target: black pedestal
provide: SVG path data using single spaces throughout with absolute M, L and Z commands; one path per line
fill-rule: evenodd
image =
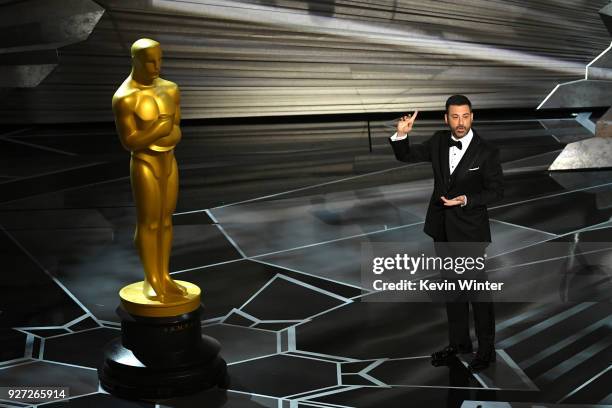
M 137 399 L 161 399 L 185 395 L 216 386 L 226 389 L 229 385 L 226 363 L 219 355 L 220 345 L 215 339 L 201 334 L 200 309 L 184 315 L 160 318 L 135 316 L 127 312 L 119 306 L 118 313 L 122 321 L 122 337 L 113 340 L 106 346 L 104 360 L 98 370 L 102 387 L 111 394 L 126 398 Z

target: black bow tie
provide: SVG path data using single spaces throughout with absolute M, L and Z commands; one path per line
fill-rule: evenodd
M 451 138 L 449 138 L 449 147 L 455 146 L 459 149 L 461 150 L 462 149 L 462 145 L 461 141 L 455 141 Z

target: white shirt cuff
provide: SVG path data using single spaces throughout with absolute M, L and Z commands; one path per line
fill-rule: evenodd
M 461 207 L 462 207 L 466 206 L 468 201 L 467 196 L 466 194 L 465 196 L 465 201 L 462 205 L 461 203 Z
M 390 140 L 393 141 L 397 141 L 405 139 L 407 136 L 407 134 L 402 137 L 398 136 L 397 132 L 392 136 L 391 136 Z

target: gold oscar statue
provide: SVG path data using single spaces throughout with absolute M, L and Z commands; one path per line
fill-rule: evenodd
M 113 95 L 112 104 L 116 126 L 122 145 L 131 152 L 130 172 L 133 195 L 137 212 L 137 222 L 134 240 L 144 269 L 144 280 L 124 287 L 119 292 L 121 303 L 117 313 L 121 319 L 121 336 L 110 341 L 104 348 L 104 358 L 97 368 L 101 387 L 111 394 L 132 399 L 163 399 L 186 395 L 216 386 L 227 388 L 230 382 L 226 363 L 219 354 L 221 346 L 217 340 L 201 333 L 201 292 L 199 286 L 183 281 L 174 281 L 169 275 L 169 263 L 173 234 L 172 217 L 177 203 L 178 187 L 178 169 L 173 150 L 181 139 L 180 120 L 180 94 L 176 84 L 159 77 L 162 55 L 160 44 L 150 39 L 139 39 L 131 47 L 132 69 L 130 74 Z
M 169 262 L 173 236 L 172 216 L 176 207 L 178 191 L 178 170 L 173 148 L 181 141 L 180 116 L 180 94 L 178 86 L 172 82 L 159 77 L 162 58 L 160 43 L 150 39 L 139 39 L 131 46 L 132 69 L 130 74 L 113 95 L 112 106 L 117 130 L 122 146 L 131 152 L 130 171 L 132 189 L 137 212 L 137 225 L 134 239 L 144 270 L 145 280 L 121 288 L 120 296 L 123 307 L 129 312 L 137 315 L 155 317 L 173 316 L 193 311 L 200 306 L 200 288 L 188 282 L 172 280 L 169 273 Z

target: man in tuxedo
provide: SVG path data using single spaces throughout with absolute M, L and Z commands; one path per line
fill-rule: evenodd
M 471 102 L 464 95 L 452 95 L 446 102 L 445 122 L 450 129 L 434 133 L 432 137 L 420 144 L 410 144 L 408 138 L 418 113 L 402 117 L 397 125 L 397 132 L 389 139 L 397 160 L 405 162 L 431 162 L 434 175 L 434 190 L 429 203 L 423 231 L 434 239 L 435 243 L 469 242 L 482 244 L 482 252 L 491 240 L 487 206 L 503 198 L 503 176 L 500 160 L 499 149 L 483 139 L 471 128 L 473 117 Z M 449 333 L 449 346 L 432 354 L 432 365 L 444 365 L 458 353 L 472 353 L 472 343 L 469 331 L 469 301 L 446 302 Z M 468 367 L 473 371 L 479 371 L 488 367 L 495 359 L 494 341 L 495 325 L 493 302 L 471 302 L 478 345 L 478 351 Z

